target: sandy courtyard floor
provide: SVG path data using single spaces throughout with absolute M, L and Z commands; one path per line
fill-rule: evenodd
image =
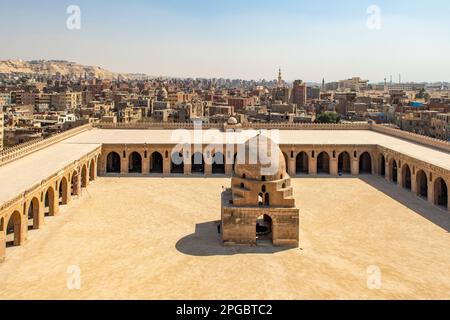
M 360 179 L 293 179 L 294 192 L 301 215 L 300 238 L 301 248 L 286 250 L 270 248 L 225 248 L 220 245 L 215 222 L 220 219 L 220 194 L 222 185 L 229 186 L 229 179 L 161 178 L 101 178 L 84 191 L 82 197 L 63 208 L 60 216 L 47 218 L 43 229 L 30 232 L 26 246 L 7 248 L 6 262 L 0 265 L 0 299 L 108 299 L 317 299 L 385 299 L 450 298 L 450 214 L 379 178 L 370 176 Z M 72 265 L 80 268 L 81 289 L 68 289 L 67 282 L 73 283 Z

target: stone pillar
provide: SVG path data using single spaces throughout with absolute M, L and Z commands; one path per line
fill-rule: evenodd
M 102 156 L 99 156 L 96 165 L 97 163 L 97 169 L 95 174 L 97 178 L 97 170 L 100 175 L 105 175 L 106 173 L 106 158 Z
M 183 151 L 184 175 L 191 175 L 192 171 L 192 149 L 184 149 Z
M 128 154 L 127 152 L 127 157 L 121 157 L 121 173 L 122 175 L 127 174 L 128 174 Z
M 0 230 L 0 263 L 1 263 L 5 261 L 6 243 L 6 236 L 4 231 Z M 6 226 L 3 227 L 6 229 Z M 7 221 L 3 222 L 6 223 L 6 222 Z
M 81 174 L 78 174 L 77 177 L 76 191 L 76 195 L 78 195 L 78 197 L 81 197 L 82 193 L 81 182 Z
M 190 162 L 192 161 L 187 161 L 189 162 L 184 162 L 184 175 L 191 175 L 191 164 Z
M 447 197 L 447 205 L 449 212 L 450 210 L 450 181 L 446 181 L 448 194 Z
M 21 230 L 20 234 L 19 245 L 23 245 L 26 243 L 28 232 L 28 222 L 27 215 L 22 215 L 21 220 L 21 227 L 20 225 Z M 5 227 L 5 237 L 6 235 L 6 225 Z M 1 244 L 1 240 L 0 242 Z
M 72 201 L 71 188 L 71 182 L 70 178 L 71 178 L 69 174 L 67 177 L 66 175 L 67 181 L 66 193 L 67 199 L 66 204 L 68 204 Z M 64 193 L 64 190 L 63 191 Z
M 225 167 L 225 174 L 228 176 L 232 176 L 233 174 L 233 164 L 226 164 Z
M 428 199 L 426 200 L 432 204 L 434 204 L 435 197 L 434 192 L 435 191 L 434 188 L 434 183 L 435 181 L 432 182 L 428 181 Z
M 94 160 L 94 172 L 93 181 L 95 181 L 97 179 L 98 175 L 99 165 L 98 160 L 99 162 L 100 157 L 96 157 L 98 158 Z
M 397 185 L 402 188 L 403 186 L 403 179 L 402 170 L 403 172 L 402 168 L 398 168 L 397 171 Z
M 351 163 L 350 161 L 351 170 L 351 174 L 354 175 L 359 175 L 359 159 L 357 158 L 351 157 Z
M 287 168 L 289 175 L 292 177 L 296 175 L 296 163 L 295 158 L 289 158 L 288 164 L 289 168 Z
M 169 176 L 170 175 L 171 165 L 171 156 L 169 155 L 166 159 L 164 156 L 163 161 L 163 173 L 165 176 Z
M 150 172 L 150 159 L 149 157 L 150 155 L 147 151 L 147 157 L 142 156 L 146 154 L 141 154 L 142 162 L 142 174 L 149 174 Z
M 40 229 L 44 224 L 44 203 L 40 202 L 42 203 L 39 203 L 39 209 L 37 214 L 37 218 L 38 219 L 34 220 L 34 229 Z
M 317 156 L 316 151 L 313 159 L 311 152 L 309 155 L 309 165 L 308 163 L 309 173 L 311 175 L 317 175 Z
M 53 208 L 53 216 L 55 216 L 59 215 L 60 211 L 59 206 L 59 191 L 54 191 Z
M 339 159 L 331 157 L 333 158 L 330 158 L 330 174 L 334 176 L 337 176 L 338 174 L 338 160 Z
M 208 176 L 212 175 L 212 164 L 205 162 L 204 165 L 205 171 L 205 175 Z
M 67 198 L 66 205 L 67 205 L 72 201 L 71 188 L 69 183 L 68 185 L 67 190 L 66 194 L 67 192 Z
M 413 173 L 411 173 L 411 192 L 415 194 L 417 194 L 417 186 L 416 171 L 413 175 Z
M 386 181 L 390 182 L 391 178 L 390 176 L 391 174 L 389 164 L 389 163 L 386 159 L 385 166 L 385 177 Z

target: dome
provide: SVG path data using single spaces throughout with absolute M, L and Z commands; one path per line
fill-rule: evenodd
M 232 125 L 236 125 L 238 122 L 236 118 L 235 117 L 231 117 L 227 120 L 227 124 Z
M 284 156 L 278 145 L 272 140 L 263 135 L 258 135 L 246 141 L 243 148 L 238 149 L 238 154 L 236 158 L 235 171 L 235 175 L 242 178 L 263 181 L 269 181 L 280 180 L 287 176 L 286 169 L 286 164 Z M 241 153 L 245 150 L 245 154 Z

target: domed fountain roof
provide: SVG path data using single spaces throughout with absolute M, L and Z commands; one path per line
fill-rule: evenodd
M 287 176 L 285 158 L 277 143 L 263 135 L 258 135 L 246 141 L 244 145 L 245 154 L 242 154 L 241 149 L 238 152 L 235 167 L 235 174 L 242 178 L 251 179 L 261 181 L 272 181 L 281 179 Z
M 227 120 L 227 124 L 232 125 L 234 125 L 238 123 L 237 119 L 235 117 L 231 117 Z

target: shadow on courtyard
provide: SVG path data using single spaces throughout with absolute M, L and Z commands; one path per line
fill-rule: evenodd
M 277 247 L 269 246 L 248 247 L 238 246 L 234 247 L 223 246 L 218 231 L 217 226 L 219 225 L 219 221 L 214 221 L 212 222 L 201 223 L 196 225 L 195 233 L 182 238 L 175 245 L 176 249 L 183 254 L 195 256 L 226 256 L 244 254 L 272 254 L 288 250 L 295 250 L 296 248 Z
M 358 178 L 374 188 L 388 196 L 406 207 L 420 215 L 434 224 L 450 233 L 450 215 L 447 210 L 433 205 L 426 200 L 419 197 L 411 192 L 385 180 L 381 178 L 368 175 L 360 175 Z M 391 213 L 395 215 L 395 212 Z

